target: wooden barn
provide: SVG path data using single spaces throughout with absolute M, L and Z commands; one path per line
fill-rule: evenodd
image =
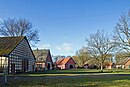
M 53 63 L 50 51 L 49 49 L 45 49 L 41 50 L 38 49 L 34 50 L 33 51 L 34 54 L 36 59 L 35 66 L 36 71 L 50 70 L 52 70 L 53 66 L 52 68 Z
M 30 46 L 28 41 L 26 37 L 24 36 L 19 36 L 17 37 L 0 37 L 0 71 L 1 73 L 4 69 L 5 71 L 5 67 L 7 69 L 8 73 L 12 73 L 13 74 L 19 72 L 24 72 L 33 71 L 34 69 L 35 62 L 35 58 Z
M 69 58 L 64 58 L 60 59 L 57 61 L 56 62 L 56 67 L 60 68 L 61 69 L 75 69 L 76 67 L 75 68 L 76 63 L 73 59 L 72 57 L 67 57 Z

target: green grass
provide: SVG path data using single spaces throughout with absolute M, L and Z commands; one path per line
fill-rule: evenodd
M 8 81 L 8 85 L 5 87 L 130 87 L 130 70 L 112 70 L 114 71 L 108 70 L 104 70 L 104 72 L 102 73 L 99 72 L 99 70 L 90 70 L 82 69 L 79 69 L 75 70 L 53 70 L 41 72 L 32 72 L 24 74 L 16 75 L 14 75 L 18 78 L 13 79 Z M 119 74 L 126 74 L 124 75 L 117 75 Z M 4 85 L 0 83 L 1 84 L 0 86 L 2 86 Z M 64 77 L 59 77 L 61 76 L 66 76 Z M 9 76 L 14 76 L 12 75 L 11 75 Z
M 129 87 L 130 85 L 130 77 L 128 76 L 114 76 L 110 77 L 109 75 L 107 76 L 86 76 L 81 78 L 77 77 L 71 78 L 45 78 L 47 77 L 40 78 L 36 77 L 38 78 L 34 78 L 28 79 L 30 78 L 19 79 L 14 81 L 14 80 L 9 82 L 8 85 L 10 87 Z
M 48 70 L 41 72 L 30 72 L 23 74 L 16 74 L 15 76 L 68 76 L 81 75 L 92 74 L 104 74 L 107 73 L 105 74 L 109 73 L 107 74 L 111 73 L 109 74 L 116 73 L 114 70 L 114 72 L 110 70 L 104 70 L 104 72 L 103 73 L 99 71 L 101 70 L 91 69 L 76 69 L 74 70 Z M 10 76 L 14 76 L 15 75 L 8 75 Z
M 18 74 L 18 76 L 67 76 L 82 75 L 86 75 L 89 74 L 87 75 L 91 74 L 130 74 L 130 70 L 117 69 L 113 70 L 104 70 L 103 73 L 99 71 L 101 70 L 91 69 L 76 69 L 74 70 L 49 70 L 41 72 L 30 72 L 23 74 Z

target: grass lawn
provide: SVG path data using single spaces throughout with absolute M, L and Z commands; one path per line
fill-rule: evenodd
M 99 71 L 101 70 L 91 69 L 76 69 L 74 70 L 50 70 L 42 72 L 31 72 L 24 74 L 19 74 L 19 76 L 68 76 L 83 75 L 89 75 L 92 74 L 90 75 L 96 74 L 130 74 L 130 70 L 117 69 L 113 70 L 104 70 L 103 73 Z
M 42 72 L 35 73 L 31 73 L 23 74 L 15 76 L 17 78 L 13 79 L 9 79 L 9 81 L 7 87 L 130 87 L 130 70 L 115 70 L 112 72 L 108 70 L 105 70 L 104 73 L 99 73 L 99 71 L 97 70 L 91 70 L 79 69 L 77 70 L 55 70 Z M 62 75 L 61 79 L 60 76 L 60 75 Z M 4 86 L 2 85 L 0 85 L 0 86 Z M 65 74 L 67 73 L 68 75 Z M 125 75 L 120 75 L 123 74 Z

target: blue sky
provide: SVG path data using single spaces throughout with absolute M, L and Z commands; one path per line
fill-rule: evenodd
M 32 22 L 34 26 L 34 28 L 37 28 L 39 32 L 39 37 L 41 41 L 40 41 L 38 45 L 37 45 L 39 49 L 49 48 L 51 51 L 52 55 L 66 55 L 64 56 L 71 55 L 75 55 L 75 52 L 85 45 L 85 38 L 91 34 L 96 32 L 98 30 L 104 29 L 108 32 L 110 33 L 113 31 L 114 27 L 118 21 L 118 20 L 123 12 L 127 12 L 130 8 L 130 1 L 128 0 L 0 0 L 0 19 L 15 18 L 26 18 L 30 20 L 30 22 Z

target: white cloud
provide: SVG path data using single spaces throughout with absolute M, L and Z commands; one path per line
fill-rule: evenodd
M 55 47 L 55 49 L 59 50 L 57 51 L 67 52 L 71 52 L 73 49 L 72 44 L 68 43 L 64 43 L 62 44 Z
M 51 47 L 51 45 L 49 44 L 39 44 L 38 47 L 40 49 L 50 49 Z
M 40 49 L 50 49 L 51 50 L 51 54 L 54 55 L 72 55 L 74 53 L 74 49 L 72 44 L 70 43 L 63 43 L 59 45 L 50 44 L 46 43 L 47 44 L 43 43 L 45 44 L 41 43 L 39 45 L 38 43 L 37 47 L 34 48 L 32 48 L 33 50 L 38 49 L 36 48 L 39 47 L 37 48 Z
M 55 49 L 59 51 L 62 51 L 62 47 L 58 46 L 56 46 Z
M 3 19 L 0 18 L 0 23 L 3 22 Z
M 61 46 L 63 46 L 64 50 L 68 51 L 72 51 L 72 44 L 66 43 L 65 43 Z

